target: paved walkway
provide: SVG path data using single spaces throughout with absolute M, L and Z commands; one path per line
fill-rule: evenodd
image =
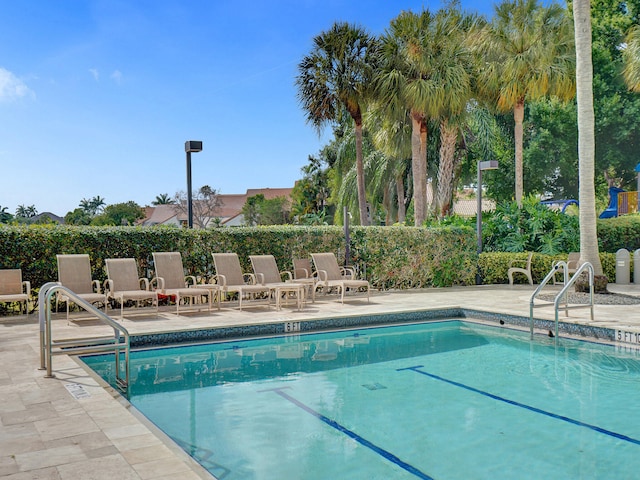
M 112 388 L 103 388 L 102 383 L 70 357 L 57 356 L 52 359 L 55 378 L 44 378 L 44 372 L 38 369 L 40 364 L 38 350 L 39 339 L 37 315 L 0 317 L 0 477 L 11 479 L 119 479 L 195 479 L 212 477 L 132 408 Z M 278 311 L 261 307 L 248 308 L 241 312 L 227 307 L 209 314 L 190 314 L 177 317 L 168 310 L 161 310 L 160 315 L 138 316 L 125 320 L 122 324 L 133 334 L 207 328 L 214 326 L 245 325 L 341 316 L 457 307 L 529 317 L 529 297 L 535 287 L 502 285 L 372 293 L 370 304 L 364 299 L 353 299 L 342 305 L 331 298 L 321 298 L 300 312 L 288 307 Z M 590 321 L 588 309 L 571 311 L 568 321 L 607 328 L 619 328 L 640 333 L 640 305 L 623 306 L 595 305 L 595 321 Z M 109 334 L 111 330 L 90 321 L 68 324 L 62 314 L 53 321 L 53 338 L 70 338 Z M 640 287 L 610 285 L 610 291 L 640 296 Z M 536 309 L 536 318 L 554 320 L 553 308 Z

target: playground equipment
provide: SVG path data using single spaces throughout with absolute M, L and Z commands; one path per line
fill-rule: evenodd
M 579 202 L 574 199 L 563 199 L 561 200 L 549 200 L 541 201 L 540 203 L 547 206 L 552 209 L 560 209 L 561 213 L 565 213 L 565 211 L 570 205 L 574 205 L 579 206 Z
M 607 208 L 600 214 L 599 218 L 603 219 L 608 218 L 613 218 L 618 216 L 618 195 L 626 191 L 618 187 L 610 186 L 609 189 L 609 204 Z

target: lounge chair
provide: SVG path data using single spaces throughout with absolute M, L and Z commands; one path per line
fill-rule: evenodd
M 305 284 L 293 281 L 292 273 L 287 271 L 280 272 L 275 259 L 273 255 L 253 255 L 249 257 L 258 283 L 269 287 L 276 300 L 276 308 L 280 310 L 281 299 L 291 296 L 295 298 L 298 310 L 302 308 L 307 287 Z
M 580 252 L 572 252 L 568 254 L 567 262 L 567 272 L 569 277 L 576 273 L 576 272 L 579 267 L 580 259 Z M 554 284 L 559 283 L 564 283 L 564 267 L 560 267 L 556 272 L 556 274 L 560 274 L 562 277 L 562 282 L 556 282 L 556 278 L 555 273 L 553 279 Z
M 58 278 L 58 283 L 67 288 L 89 303 L 101 303 L 106 313 L 107 296 L 101 289 L 100 282 L 92 279 L 90 259 L 88 254 L 57 254 Z M 58 309 L 58 304 L 60 300 L 66 302 L 66 307 L 67 321 L 69 318 L 69 306 L 71 302 L 70 298 L 62 292 L 58 292 L 56 296 L 56 312 Z
M 313 301 L 315 301 L 316 282 L 318 282 L 318 278 L 316 274 L 312 269 L 311 260 L 308 258 L 293 258 L 293 278 L 296 283 L 304 283 L 308 287 Z
M 355 272 L 351 269 L 347 269 L 339 266 L 336 258 L 333 253 L 313 253 L 311 254 L 319 280 L 315 288 L 321 287 L 328 290 L 332 288 L 337 288 L 340 294 L 341 302 L 344 303 L 345 294 L 347 290 L 353 290 L 366 289 L 367 296 L 367 300 L 370 301 L 370 286 L 368 281 L 355 279 Z
M 194 277 L 190 276 L 185 277 L 181 254 L 178 252 L 152 252 L 156 276 L 154 280 L 157 284 L 158 292 L 164 295 L 171 296 L 175 296 L 176 310 L 176 315 L 180 315 L 180 304 L 183 299 L 190 299 L 192 305 L 206 296 L 208 300 L 208 310 L 211 311 L 213 293 L 210 289 L 197 287 L 196 282 Z M 189 279 L 192 283 L 189 287 Z
M 29 281 L 23 281 L 21 269 L 0 269 L 0 302 L 4 303 L 23 302 L 25 303 L 25 314 L 28 314 L 30 304 L 31 286 Z
M 118 259 L 106 259 L 105 262 L 107 274 L 107 297 L 120 303 L 120 319 L 123 320 L 124 305 L 127 300 L 135 300 L 138 307 L 141 301 L 147 300 L 151 300 L 157 315 L 158 309 L 158 295 L 156 291 L 150 290 L 149 280 L 145 278 L 139 278 L 137 266 L 135 259 L 131 258 L 122 258 Z
M 508 272 L 509 284 L 513 286 L 513 275 L 517 273 L 525 275 L 530 285 L 533 285 L 531 266 L 533 253 L 530 251 L 526 262 L 521 259 L 516 259 L 511 261 L 509 267 Z M 525 268 L 513 266 L 515 265 L 525 265 Z
M 212 253 L 216 274 L 214 277 L 214 283 L 220 286 L 221 292 L 225 297 L 230 293 L 238 293 L 239 301 L 239 310 L 242 310 L 243 298 L 246 294 L 249 298 L 255 298 L 259 294 L 266 294 L 268 304 L 270 295 L 270 288 L 264 285 L 257 284 L 254 274 L 243 274 L 237 254 L 233 253 Z

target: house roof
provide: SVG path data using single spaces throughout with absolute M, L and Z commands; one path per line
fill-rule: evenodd
M 48 212 L 43 212 L 38 214 L 30 219 L 30 221 L 35 222 L 39 221 L 41 218 L 45 217 L 49 217 L 51 220 L 60 224 L 64 224 L 65 223 L 64 218 L 52 213 L 47 211 Z
M 220 207 L 214 212 L 212 212 L 212 217 L 220 217 L 222 225 L 226 223 L 240 215 L 243 207 L 249 197 L 255 196 L 261 194 L 268 200 L 280 197 L 284 197 L 290 200 L 293 188 L 263 188 L 261 189 L 249 189 L 243 194 L 219 194 L 218 197 L 221 203 Z M 147 226 L 167 223 L 175 217 L 177 222 L 186 220 L 186 215 L 177 210 L 174 205 L 158 205 L 144 207 L 145 218 L 138 223 Z
M 151 206 L 144 207 L 145 218 L 140 221 L 140 224 L 145 225 L 152 225 L 163 224 L 172 218 L 177 216 L 178 212 L 175 210 L 175 206 L 170 204 L 160 205 L 149 207 Z

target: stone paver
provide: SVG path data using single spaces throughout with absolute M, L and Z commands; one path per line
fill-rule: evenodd
M 160 480 L 164 478 L 198 479 L 213 478 L 157 429 L 129 407 L 127 402 L 85 370 L 74 358 L 55 356 L 52 361 L 55 378 L 45 378 L 39 367 L 39 332 L 37 315 L 0 317 L 0 476 L 9 479 L 44 479 L 61 480 L 85 478 L 100 479 L 139 479 Z M 122 323 L 132 334 L 302 320 L 338 316 L 356 316 L 379 313 L 460 307 L 490 312 L 528 316 L 530 295 L 535 287 L 503 285 L 372 293 L 370 304 L 364 299 L 351 299 L 343 305 L 333 299 L 320 297 L 315 303 L 308 303 L 301 313 L 290 307 L 280 311 L 259 307 L 242 309 L 225 308 L 207 315 L 202 313 L 177 316 L 168 309 L 159 314 L 130 317 Z M 636 306 L 596 305 L 594 322 L 589 319 L 587 309 L 572 311 L 565 321 L 640 332 L 640 309 Z M 92 321 L 67 322 L 62 314 L 53 320 L 53 338 L 75 338 L 110 334 L 111 330 Z M 64 384 L 80 384 L 90 395 L 86 398 L 74 398 Z M 640 287 L 611 285 L 609 290 L 640 296 Z M 554 320 L 553 307 L 535 310 L 536 318 Z

